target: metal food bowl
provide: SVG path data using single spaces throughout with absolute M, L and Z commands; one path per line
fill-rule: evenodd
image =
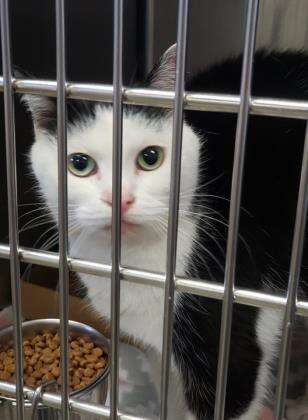
M 107 366 L 93 382 L 81 389 L 70 393 L 70 397 L 78 398 L 88 402 L 105 405 L 106 401 L 108 389 L 108 378 L 110 366 L 110 359 L 108 357 Z M 83 336 L 88 336 L 95 345 L 105 347 L 109 356 L 109 342 L 101 333 L 91 327 L 81 323 L 73 321 L 69 321 L 69 335 L 73 338 Z M 60 319 L 39 319 L 37 320 L 27 321 L 22 323 L 23 333 L 23 338 L 26 339 L 33 337 L 38 334 L 47 329 L 54 333 L 59 331 L 60 323 Z M 14 420 L 17 418 L 16 411 L 16 400 L 12 398 L 0 396 L 0 401 L 0 420 Z M 61 416 L 60 411 L 52 408 L 47 407 L 40 403 L 38 403 L 36 419 L 43 420 L 60 420 Z M 13 328 L 12 326 L 0 331 L 0 345 L 13 345 Z M 32 417 L 32 403 L 29 401 L 25 401 L 25 420 L 30 420 Z M 72 413 L 70 417 L 73 420 L 94 420 L 96 416 L 83 415 Z

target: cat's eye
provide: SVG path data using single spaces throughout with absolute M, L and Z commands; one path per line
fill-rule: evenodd
M 148 146 L 140 152 L 137 158 L 137 164 L 139 168 L 145 171 L 151 171 L 156 169 L 162 165 L 164 158 L 164 153 L 163 149 L 159 146 Z
M 81 177 L 86 177 L 92 175 L 96 172 L 97 168 L 97 165 L 94 159 L 90 156 L 86 154 L 80 153 L 75 153 L 68 156 L 68 170 L 73 174 L 76 176 Z

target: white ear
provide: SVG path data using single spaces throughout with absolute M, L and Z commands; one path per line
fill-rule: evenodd
M 150 83 L 151 87 L 155 89 L 170 90 L 174 90 L 175 82 L 176 60 L 176 44 L 174 44 L 168 48 L 163 55 L 160 60 L 158 64 L 152 71 L 150 75 Z
M 53 130 L 55 126 L 56 122 L 56 106 L 55 99 L 37 95 L 26 94 L 22 96 L 21 101 L 25 104 L 27 108 L 31 113 L 34 124 L 37 129 L 46 130 Z

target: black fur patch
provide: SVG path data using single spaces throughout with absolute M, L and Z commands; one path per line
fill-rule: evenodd
M 236 274 L 236 286 L 260 290 L 266 287 L 277 293 L 285 289 L 287 285 L 290 255 L 306 123 L 302 120 L 255 116 L 250 116 L 247 144 Z M 202 137 L 202 152 L 200 170 L 198 193 L 203 195 L 196 198 L 196 212 L 204 204 L 211 209 L 211 230 L 201 218 L 199 223 L 198 236 L 199 244 L 195 245 L 187 270 L 187 276 L 223 283 L 224 277 L 222 269 L 225 265 L 226 240 L 236 124 L 237 115 L 195 111 L 185 111 L 185 121 Z M 186 397 L 189 406 L 199 419 L 213 420 L 220 327 L 221 303 L 207 298 L 181 295 L 181 303 L 176 309 L 173 339 L 173 349 L 176 361 L 183 375 Z M 229 419 L 244 412 L 254 396 L 256 378 L 262 354 L 257 342 L 255 330 L 258 309 L 235 305 L 233 312 L 233 323 L 225 418 Z M 260 52 L 255 56 L 253 87 L 253 95 L 260 96 L 308 100 L 308 56 L 298 53 L 267 54 Z M 199 74 L 187 83 L 187 91 L 238 94 L 240 89 L 241 57 L 223 63 Z M 307 269 L 303 269 L 302 278 L 307 281 Z M 305 251 L 303 265 L 307 266 L 308 259 Z M 205 246 L 215 258 L 203 251 Z M 265 278 L 270 279 L 270 284 L 264 285 Z

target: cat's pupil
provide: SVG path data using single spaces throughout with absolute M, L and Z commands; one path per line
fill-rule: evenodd
M 151 147 L 147 147 L 149 148 L 144 149 L 143 154 L 143 159 L 146 164 L 150 166 L 156 164 L 157 161 L 159 157 L 159 151 L 156 149 Z
M 81 171 L 85 170 L 87 168 L 89 161 L 89 159 L 87 155 L 81 154 L 76 154 L 71 157 L 71 162 L 76 170 Z

